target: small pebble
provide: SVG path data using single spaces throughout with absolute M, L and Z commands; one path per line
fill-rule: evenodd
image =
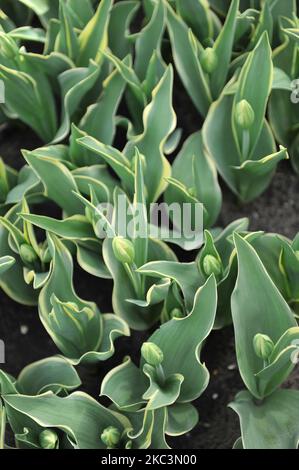
M 26 335 L 28 333 L 29 329 L 27 325 L 21 325 L 20 327 L 20 331 L 22 335 Z
M 218 393 L 214 393 L 212 396 L 213 401 L 214 400 L 217 400 L 219 396 L 219 394 Z
M 237 368 L 236 364 L 232 364 L 228 365 L 227 369 L 230 371 L 232 371 L 236 369 Z

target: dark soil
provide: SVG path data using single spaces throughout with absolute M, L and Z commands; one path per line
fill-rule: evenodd
M 205 393 L 196 403 L 200 417 L 199 423 L 193 431 L 186 436 L 169 441 L 173 447 L 179 448 L 196 449 L 231 448 L 234 442 L 240 435 L 238 419 L 234 412 L 227 407 L 238 391 L 244 388 L 236 366 L 233 331 L 230 327 L 220 331 L 213 332 L 209 338 L 203 353 L 203 358 L 211 374 L 210 383 Z M 258 200 L 246 206 L 238 205 L 233 195 L 223 186 L 224 203 L 219 223 L 224 226 L 236 218 L 249 217 L 252 231 L 256 229 L 280 233 L 292 238 L 299 232 L 298 216 L 299 212 L 299 177 L 293 173 L 290 163 L 286 162 L 280 165 L 270 187 Z M 3 369 L 16 376 L 25 365 L 58 352 L 39 321 L 37 309 L 25 307 L 15 303 L 0 291 L 0 338 L 4 340 L 6 348 L 6 363 Z M 99 394 L 101 379 L 110 368 L 120 363 L 124 355 L 130 354 L 133 358 L 137 358 L 140 344 L 146 339 L 147 334 L 132 333 L 132 337 L 119 339 L 117 343 L 117 352 L 114 358 L 101 364 L 97 370 L 88 370 L 81 367 L 79 372 L 83 382 L 83 390 L 95 397 Z M 7 163 L 19 169 L 22 164 L 19 149 L 24 148 L 32 149 L 42 144 L 27 130 L 15 128 L 1 131 L 0 154 Z M 103 313 L 111 311 L 111 291 L 112 283 L 89 276 L 77 267 L 75 283 L 78 294 L 83 298 L 96 301 Z M 186 98 L 180 99 L 181 95 L 179 91 L 175 93 L 175 104 L 180 127 L 184 128 L 185 137 L 200 128 L 201 122 L 189 101 L 185 102 Z M 299 384 L 299 373 L 295 372 L 288 384 L 291 387 Z

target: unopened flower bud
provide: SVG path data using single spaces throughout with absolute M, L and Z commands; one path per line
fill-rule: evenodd
M 248 130 L 253 124 L 254 123 L 255 115 L 254 111 L 250 104 L 247 100 L 243 99 L 244 100 L 239 101 L 235 109 L 235 118 L 236 122 L 240 128 L 244 130 Z
M 104 444 L 109 448 L 113 448 L 119 443 L 121 438 L 121 433 L 116 427 L 110 426 L 106 428 L 105 428 L 101 435 L 101 439 Z
M 58 440 L 58 436 L 56 432 L 52 430 L 46 429 L 40 433 L 39 438 L 40 446 L 44 449 L 55 449 L 57 446 Z
M 195 187 L 190 187 L 188 190 L 189 193 L 191 197 L 196 198 L 197 196 L 197 192 Z
M 116 259 L 122 263 L 126 263 L 131 264 L 134 262 L 135 256 L 135 251 L 133 243 L 129 240 L 119 236 L 114 238 L 112 244 L 114 255 L 115 255 Z
M 155 344 L 151 342 L 144 342 L 141 349 L 141 354 L 145 361 L 150 365 L 154 367 L 158 366 L 162 363 L 164 358 L 162 350 Z
M 31 246 L 26 243 L 25 243 L 20 246 L 20 255 L 23 260 L 28 263 L 34 263 L 38 258 L 38 257 L 35 251 L 32 246 Z
M 220 275 L 222 271 L 222 267 L 220 262 L 215 256 L 211 255 L 206 255 L 203 260 L 203 267 L 204 273 L 208 276 L 215 274 L 213 275 L 218 276 Z
M 178 308 L 174 308 L 170 313 L 170 317 L 173 318 L 184 318 L 185 316 L 184 312 L 180 309 Z
M 204 71 L 209 74 L 213 73 L 217 67 L 218 63 L 218 58 L 217 54 L 212 47 L 206 47 L 208 48 L 204 49 L 200 55 L 200 62 Z
M 254 350 L 257 356 L 263 360 L 267 360 L 270 356 L 272 353 L 274 348 L 274 344 L 270 337 L 266 335 L 262 334 L 256 334 L 254 337 L 253 342 Z

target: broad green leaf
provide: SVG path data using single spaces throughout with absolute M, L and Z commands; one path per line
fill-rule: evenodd
M 152 261 L 139 268 L 138 271 L 144 275 L 159 278 L 169 278 L 175 281 L 179 286 L 182 291 L 187 309 L 191 310 L 193 303 L 195 294 L 199 287 L 205 282 L 205 278 L 201 274 L 198 269 L 196 263 L 181 263 L 174 261 Z
M 288 154 L 284 151 L 276 153 L 276 145 L 272 132 L 268 123 L 264 120 L 262 130 L 250 160 L 246 160 L 243 164 L 233 134 L 232 121 L 226 117 L 232 114 L 233 96 L 226 91 L 211 107 L 203 128 L 203 137 L 204 143 L 215 162 L 219 172 L 234 193 L 244 202 L 248 202 L 260 195 L 268 186 L 274 171 L 276 165 L 281 158 L 286 158 Z
M 73 27 L 72 19 L 67 5 L 64 0 L 59 2 L 59 11 L 60 27 L 60 31 L 56 41 L 55 49 L 60 52 L 66 55 L 71 59 L 74 60 L 77 58 L 79 50 L 79 44 L 77 36 L 75 31 Z
M 51 141 L 57 129 L 57 121 L 54 97 L 50 84 L 47 77 L 41 73 L 37 73 L 33 76 L 23 72 L 0 65 L 0 77 L 3 81 L 5 85 L 6 105 L 12 111 L 38 134 L 40 138 L 47 142 Z M 28 114 L 28 109 L 33 110 Z
M 154 410 L 166 407 L 174 404 L 178 398 L 180 394 L 182 384 L 184 380 L 184 376 L 180 374 L 172 374 L 167 376 L 163 384 L 161 384 L 156 372 L 155 368 L 147 364 L 143 365 L 143 373 L 149 378 L 150 384 L 143 397 L 147 402 L 146 408 L 149 410 Z
M 101 343 L 103 335 L 103 320 L 97 306 L 92 302 L 83 301 L 76 295 L 73 285 L 73 263 L 70 253 L 60 240 L 55 236 L 48 233 L 49 248 L 53 259 L 50 275 L 39 296 L 39 313 L 42 323 L 53 340 L 63 353 L 71 359 L 78 360 L 85 353 L 91 351 L 97 351 Z
M 134 156 L 136 147 L 145 158 L 146 163 L 144 176 L 147 193 L 147 202 L 149 203 L 157 200 L 165 188 L 166 184 L 164 178 L 170 175 L 171 168 L 169 163 L 163 153 L 165 143 L 176 127 L 176 115 L 172 105 L 173 75 L 173 68 L 168 66 L 162 78 L 152 93 L 152 100 L 144 110 L 143 115 L 143 133 L 132 138 L 128 143 L 124 150 L 125 155 L 131 160 Z
M 100 67 L 94 62 L 90 60 L 88 67 L 80 67 L 67 70 L 59 75 L 58 79 L 60 84 L 63 105 L 62 108 L 62 121 L 60 127 L 52 141 L 52 143 L 57 143 L 63 140 L 69 132 L 71 128 L 71 120 L 82 100 L 85 96 L 93 87 L 97 82 L 100 72 Z
M 175 403 L 175 404 L 167 408 L 167 419 L 166 434 L 172 436 L 176 436 L 181 435 L 187 433 L 193 429 L 197 423 L 199 418 L 198 413 L 195 407 L 188 403 Z
M 254 397 L 247 391 L 240 392 L 229 406 L 239 415 L 241 427 L 243 448 L 248 449 L 297 449 L 299 439 L 298 416 L 298 405 L 299 395 L 297 390 L 277 390 L 275 393 L 266 398 L 263 402 L 256 404 Z
M 101 385 L 101 396 L 103 395 L 107 397 L 120 409 L 126 411 L 134 411 L 140 408 L 145 403 L 145 399 L 142 398 L 148 386 L 148 381 L 146 377 L 138 367 L 133 363 L 129 357 L 127 357 L 122 364 L 112 369 L 104 378 Z
M 165 5 L 163 0 L 159 0 L 156 5 L 150 21 L 137 36 L 135 44 L 135 56 L 134 69 L 141 82 L 145 80 L 149 63 L 154 50 L 159 51 L 166 24 L 165 25 L 166 14 Z
M 134 174 L 130 166 L 130 161 L 118 150 L 108 145 L 102 143 L 94 138 L 89 136 L 86 136 L 79 139 L 78 143 L 89 150 L 101 156 L 105 161 L 113 170 L 122 182 L 124 188 L 129 190 L 131 194 L 133 193 L 134 183 Z
M 142 308 L 126 300 L 127 299 L 136 299 L 136 292 L 125 268 L 121 263 L 116 260 L 112 247 L 112 238 L 106 238 L 103 244 L 103 257 L 107 267 L 113 278 L 114 284 L 112 299 L 113 309 L 116 315 L 124 319 L 132 329 L 143 330 L 148 328 L 156 322 L 160 316 L 163 307 L 162 303 Z M 160 241 L 149 238 L 148 255 L 148 259 L 159 259 L 174 260 L 176 259 L 174 254 L 167 245 Z M 151 285 L 155 284 L 155 280 L 147 280 L 142 297 L 138 300 L 143 300 Z M 124 292 L 126 293 L 124 298 Z M 158 276 L 153 276 L 157 278 Z
M 131 21 L 139 7 L 139 2 L 136 0 L 124 0 L 124 1 L 115 3 L 111 11 L 109 24 L 108 28 L 109 40 L 108 39 L 109 46 L 113 54 L 123 60 L 131 51 L 131 41 L 129 37 L 129 26 Z
M 19 393 L 33 396 L 41 394 L 48 391 L 52 391 L 55 393 L 65 390 L 70 391 L 78 388 L 81 384 L 79 376 L 71 364 L 65 359 L 61 357 L 53 356 L 33 363 L 23 369 L 18 378 L 16 384 Z
M 74 447 L 81 449 L 103 449 L 107 447 L 101 441 L 100 436 L 104 429 L 110 426 L 114 426 L 121 432 L 130 427 L 129 421 L 118 413 L 110 410 L 101 405 L 85 393 L 80 392 L 76 392 L 65 398 L 58 397 L 49 392 L 36 397 L 31 397 L 23 395 L 7 395 L 3 397 L 6 407 L 9 407 L 9 413 L 13 414 L 15 410 L 22 415 L 27 416 L 42 428 L 55 428 L 59 429 L 67 434 Z
M 263 361 L 256 355 L 253 345 L 253 338 L 258 333 L 268 335 L 275 344 L 285 331 L 296 325 L 296 321 L 291 310 L 274 284 L 252 246 L 246 241 L 236 234 L 235 241 L 237 251 L 239 271 L 236 286 L 231 299 L 232 305 L 232 314 L 235 332 L 236 350 L 239 368 L 243 380 L 247 387 L 254 396 L 258 398 L 262 398 L 258 388 L 258 382 L 255 375 L 263 368 Z
M 53 219 L 49 217 L 30 214 L 25 214 L 21 213 L 20 215 L 23 219 L 28 221 L 34 225 L 47 231 L 52 232 L 57 235 L 65 239 L 75 240 L 87 240 L 95 238 L 94 232 L 91 225 L 84 216 L 80 215 L 76 215 L 69 218 L 63 220 L 59 220 Z
M 211 75 L 210 87 L 214 98 L 217 98 L 220 94 L 226 82 L 231 59 L 234 39 L 236 26 L 236 21 L 239 5 L 239 0 L 233 0 L 232 2 L 223 27 L 214 44 L 213 49 L 216 54 L 218 62 L 216 69 Z
M 254 50 L 250 53 L 241 71 L 238 81 L 238 88 L 234 98 L 234 102 L 232 112 L 232 126 L 234 135 L 237 140 L 237 144 L 240 152 L 241 160 L 248 159 L 252 159 L 256 147 L 263 128 L 266 108 L 269 96 L 272 86 L 273 74 L 272 53 L 267 33 L 264 33 Z M 246 156 L 242 147 L 243 131 L 239 129 L 235 119 L 236 109 L 237 104 L 242 100 L 246 100 L 252 107 L 255 116 L 253 124 L 248 131 L 249 135 L 249 148 Z M 261 86 L 255 87 L 257 73 L 258 73 Z
M 4 256 L 0 258 L 0 277 L 6 271 L 10 269 L 13 264 L 15 263 L 15 259 L 13 257 L 9 256 Z
M 83 131 L 102 142 L 103 144 L 112 145 L 116 130 L 115 115 L 119 106 L 125 86 L 125 83 L 121 75 L 116 70 L 103 82 L 103 91 L 98 103 L 96 103 L 88 108 L 86 113 L 80 122 L 79 126 Z M 102 119 L 104 115 L 106 119 Z M 82 148 L 80 150 L 82 153 Z
M 209 374 L 204 364 L 200 363 L 200 354 L 201 344 L 209 334 L 213 327 L 215 319 L 217 303 L 217 294 L 215 277 L 211 276 L 208 280 L 196 293 L 193 308 L 191 312 L 187 317 L 179 319 L 175 318 L 164 324 L 150 337 L 149 341 L 154 343 L 162 350 L 164 357 L 162 364 L 163 370 L 167 378 L 173 374 L 180 374 L 184 377 L 178 401 L 183 403 L 191 401 L 199 397 L 206 387 L 209 379 Z
M 177 9 L 179 14 L 182 18 L 192 29 L 200 41 L 205 43 L 210 40 L 213 36 L 214 31 L 214 27 L 211 13 L 208 2 L 205 2 L 205 0 L 176 0 Z
M 64 164 L 60 162 L 57 159 L 40 155 L 38 148 L 36 151 L 29 152 L 24 150 L 23 155 L 28 163 L 44 184 L 45 190 L 45 195 L 51 199 L 66 211 L 68 215 L 78 214 L 78 202 L 74 197 L 72 191 L 78 191 L 77 186 L 71 173 Z
M 103 56 L 103 52 L 107 43 L 107 31 L 110 11 L 112 4 L 111 0 L 102 0 L 99 5 L 96 12 L 79 36 L 79 54 L 77 61 L 78 66 L 88 66 L 90 60 L 94 60 L 97 63 L 101 63 Z
M 205 117 L 212 102 L 211 92 L 197 55 L 190 41 L 190 36 L 188 28 L 185 24 L 174 11 L 167 1 L 167 26 L 171 41 L 173 58 L 178 72 L 183 83 L 194 104 L 203 117 Z
M 45 33 L 43 29 L 39 28 L 35 28 L 28 26 L 22 26 L 24 27 L 16 28 L 9 32 L 9 36 L 14 38 L 15 39 L 24 41 L 26 40 L 36 42 L 44 43 L 45 41 Z
M 193 188 L 198 200 L 203 203 L 206 210 L 204 213 L 205 225 L 207 228 L 215 222 L 219 214 L 222 199 L 221 190 L 218 182 L 216 169 L 214 163 L 207 153 L 204 149 L 201 132 L 198 132 L 191 135 L 185 142 L 181 150 L 174 161 L 172 168 L 172 177 L 176 178 L 188 188 Z M 165 193 L 165 199 L 168 204 L 172 202 L 179 202 L 178 194 L 173 186 L 169 186 Z M 187 165 L 193 171 L 184 171 Z

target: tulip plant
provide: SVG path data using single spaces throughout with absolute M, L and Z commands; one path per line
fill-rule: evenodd
M 195 401 L 205 392 L 210 380 L 209 369 L 200 357 L 212 331 L 233 325 L 238 366 L 245 387 L 229 405 L 240 418 L 240 437 L 234 447 L 241 449 L 297 448 L 299 440 L 298 411 L 299 391 L 285 386 L 299 359 L 299 234 L 292 240 L 279 234 L 251 230 L 248 218 L 237 219 L 224 228 L 221 223 L 222 189 L 224 182 L 239 205 L 256 200 L 269 186 L 280 161 L 290 159 L 294 169 L 299 172 L 299 24 L 296 0 L 253 0 L 0 0 L 0 131 L 31 132 L 37 144 L 29 149 L 17 148 L 24 166 L 16 165 L 3 154 L 0 159 L 0 288 L 16 303 L 37 308 L 36 323 L 40 320 L 58 353 L 51 357 L 42 357 L 24 368 L 15 379 L 5 366 L 0 371 L 0 449 L 170 449 L 170 438 L 191 432 L 201 418 Z M 95 302 L 88 290 L 81 299 L 76 280 L 85 272 L 106 297 L 108 308 Z M 84 367 L 102 376 L 98 400 L 81 391 Z M 193 105 L 192 134 L 184 125 Z M 102 364 L 114 355 L 114 365 L 109 371 L 109 362 Z M 189 232 L 179 230 L 188 221 Z M 124 345 L 120 356 L 119 337 Z

